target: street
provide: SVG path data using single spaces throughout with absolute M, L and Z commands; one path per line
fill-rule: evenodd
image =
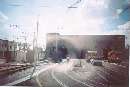
M 0 86 L 13 86 L 50 87 L 129 87 L 129 69 L 130 47 L 130 0 L 0 0 Z
M 112 64 L 105 62 L 104 61 L 103 66 L 94 66 L 91 64 L 84 61 L 82 61 L 82 67 L 73 67 L 73 64 L 71 63 L 65 63 L 57 64 L 53 67 L 52 68 L 40 73 L 36 78 L 38 79 L 36 80 L 39 85 L 39 86 L 44 87 L 128 87 L 128 67 L 123 66 L 114 64 Z

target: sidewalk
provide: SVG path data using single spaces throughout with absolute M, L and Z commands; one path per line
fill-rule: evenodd
M 21 78 L 28 76 L 30 73 L 31 75 L 32 69 L 33 68 L 29 65 L 30 66 L 26 65 L 13 65 L 7 64 L 4 64 L 0 65 L 0 84 L 1 86 L 12 82 Z
M 23 86 L 21 87 L 26 86 L 29 87 L 27 86 L 34 87 L 39 87 L 39 86 L 36 81 L 35 79 L 28 79 L 24 81 L 15 85 L 16 86 Z
M 35 77 L 37 76 L 39 73 L 41 73 L 41 71 L 45 71 L 46 70 L 46 68 L 48 65 L 44 65 L 43 63 L 41 66 L 37 66 L 35 72 L 33 73 L 33 70 L 34 68 L 31 69 L 31 70 L 28 71 L 32 71 L 29 73 L 26 72 L 27 75 L 23 74 L 24 76 L 18 79 L 15 80 L 6 84 L 5 84 L 6 86 L 33 86 L 33 87 L 38 87 L 38 85 Z M 22 75 L 22 72 L 21 75 Z M 32 74 L 34 74 L 32 75 Z M 13 78 L 13 77 L 12 78 Z
M 24 70 L 31 67 L 31 65 L 23 64 L 18 64 L 20 65 L 14 64 L 10 64 L 6 63 L 4 64 L 0 64 L 0 77 L 4 75 L 6 76 L 7 75 L 11 73 L 17 72 L 23 70 Z

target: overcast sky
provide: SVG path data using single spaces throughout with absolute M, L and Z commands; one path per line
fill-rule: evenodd
M 21 39 L 18 40 L 24 41 L 23 40 L 21 36 L 27 36 L 27 41 L 32 42 L 34 32 L 36 32 L 36 26 L 37 20 L 39 23 L 39 43 L 41 44 L 45 43 L 45 37 L 46 33 L 57 32 L 63 34 L 114 34 L 124 34 L 120 28 L 119 30 L 119 26 L 126 24 L 130 19 L 130 5 L 129 0 L 0 0 L 0 38 L 4 39 L 6 38 L 11 40 L 15 39 L 15 41 L 17 37 Z M 126 10 L 123 12 L 124 8 Z

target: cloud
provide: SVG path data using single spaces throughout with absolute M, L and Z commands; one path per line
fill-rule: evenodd
M 8 18 L 5 14 L 0 11 L 0 22 L 4 22 L 4 21 L 8 20 Z
M 130 21 L 128 21 L 128 22 L 122 25 L 119 25 L 118 28 L 126 30 L 130 30 Z
M 115 35 L 125 35 L 126 38 L 125 43 L 126 45 L 130 45 L 130 21 L 126 22 L 125 24 L 117 26 L 117 29 L 107 32 L 104 34 Z
M 124 31 L 126 38 L 126 44 L 129 45 L 130 45 L 130 21 L 128 21 L 128 22 L 122 25 L 118 26 L 120 30 L 121 29 L 125 31 L 125 33 Z

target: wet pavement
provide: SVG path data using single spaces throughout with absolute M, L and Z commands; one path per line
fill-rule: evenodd
M 56 64 L 50 64 L 44 65 L 44 64 L 37 66 L 34 74 L 32 78 L 15 85 L 16 86 L 22 86 L 45 87 L 128 87 L 129 85 L 129 77 L 128 79 L 129 73 L 129 67 L 126 67 L 129 65 L 124 64 L 127 66 L 120 65 L 122 64 L 117 64 L 113 63 L 103 62 L 103 66 L 95 66 L 90 63 L 87 63 L 87 62 L 83 60 L 81 64 L 83 65 L 81 66 L 73 66 L 76 64 L 75 62 L 71 63 L 72 62 L 67 62 Z M 30 74 L 32 74 L 33 68 L 30 68 L 26 70 L 22 70 L 21 72 L 17 72 L 9 75 L 5 77 L 6 76 L 1 77 L 0 81 L 2 82 L 0 84 L 3 85 L 8 82 L 13 82 L 13 81 L 24 77 Z
M 89 63 L 84 62 L 83 66 L 81 67 L 76 67 L 65 69 L 67 68 L 66 64 L 60 64 L 53 68 L 44 72 L 39 74 L 38 79 L 38 83 L 43 87 L 129 87 L 128 68 L 129 67 L 119 66 L 121 65 L 105 62 L 104 61 L 103 66 L 95 66 Z

